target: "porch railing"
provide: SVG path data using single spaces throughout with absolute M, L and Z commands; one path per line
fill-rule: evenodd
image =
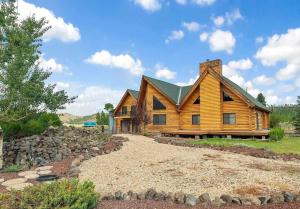
M 130 117 L 136 112 L 132 111 L 129 111 L 125 112 L 118 112 L 114 115 L 117 116 L 130 116 Z

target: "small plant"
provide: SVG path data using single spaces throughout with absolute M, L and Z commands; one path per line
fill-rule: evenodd
M 99 194 L 94 191 L 94 187 L 93 183 L 88 181 L 80 184 L 78 180 L 72 179 L 74 180 L 68 180 L 56 181 L 50 184 L 43 184 L 27 187 L 23 191 L 18 191 L 14 190 L 6 193 L 0 194 L 0 208 L 2 207 L 8 209 L 23 208 L 34 209 L 32 208 L 41 209 L 60 209 L 93 209 L 96 207 Z
M 17 164 L 16 165 L 12 165 L 3 169 L 3 172 L 8 172 L 6 173 L 10 172 L 8 173 L 18 172 L 23 170 L 23 167 L 21 165 Z
M 270 140 L 275 141 L 280 141 L 284 136 L 284 130 L 281 128 L 275 128 L 271 129 L 271 130 L 269 134 Z

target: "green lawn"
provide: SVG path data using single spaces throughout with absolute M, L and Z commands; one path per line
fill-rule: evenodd
M 277 142 L 271 141 L 248 140 L 229 139 L 213 138 L 205 140 L 194 141 L 190 143 L 197 144 L 203 144 L 208 145 L 223 146 L 227 147 L 232 146 L 236 146 L 240 145 L 247 146 L 255 148 L 265 148 L 277 153 L 289 153 L 300 154 L 300 138 L 298 137 L 286 137 L 281 140 L 281 141 Z

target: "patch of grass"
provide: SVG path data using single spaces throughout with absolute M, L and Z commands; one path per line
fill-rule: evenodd
M 287 153 L 300 154 L 300 137 L 285 137 L 280 141 L 266 141 L 254 140 L 232 139 L 212 138 L 205 140 L 193 141 L 189 143 L 217 146 L 223 147 L 242 146 L 240 145 L 255 148 L 264 148 L 272 151 L 276 153 Z
M 12 165 L 3 169 L 3 172 L 9 173 L 18 172 L 23 170 L 23 167 L 21 165 L 15 164 L 17 165 Z

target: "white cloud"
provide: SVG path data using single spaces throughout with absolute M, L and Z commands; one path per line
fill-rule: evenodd
M 300 88 L 300 78 L 299 76 L 297 80 L 296 78 L 295 85 L 296 87 Z
M 176 0 L 177 3 L 182 5 L 186 5 L 187 4 L 187 0 Z
M 188 31 L 195 32 L 201 30 L 199 29 L 205 26 L 203 26 L 198 23 L 194 21 L 190 22 L 184 22 L 183 21 L 182 26 L 188 30 Z
M 210 46 L 210 49 L 215 52 L 220 51 L 225 51 L 229 54 L 232 54 L 234 46 L 236 41 L 234 36 L 233 35 L 230 31 L 226 31 L 220 30 L 218 29 L 211 34 L 208 41 Z
M 209 34 L 206 32 L 202 32 L 204 33 L 201 33 L 199 37 L 200 41 L 205 42 L 208 40 Z
M 71 86 L 70 83 L 64 82 L 58 82 L 54 83 L 56 84 L 54 91 L 66 90 L 70 89 Z
M 113 68 L 118 68 L 127 70 L 132 74 L 137 76 L 142 74 L 146 70 L 145 69 L 142 64 L 142 63 L 139 59 L 135 59 L 131 56 L 128 54 L 112 55 L 109 51 L 105 50 L 103 50 L 93 54 L 92 56 L 85 60 L 86 62 L 99 65 L 107 66 Z
M 222 26 L 224 24 L 225 20 L 223 16 L 219 16 L 214 18 L 213 19 L 214 24 L 218 27 Z
M 103 109 L 106 102 L 107 103 L 111 103 L 115 105 L 117 105 L 117 104 L 121 98 L 124 92 L 119 90 L 115 90 L 110 88 L 99 86 L 89 86 L 84 89 L 84 90 L 72 104 L 66 105 L 66 109 L 61 111 L 61 112 L 65 112 L 70 113 L 76 115 L 88 115 L 93 114 Z
M 288 93 L 294 91 L 295 89 L 296 88 L 292 85 L 288 84 L 283 84 L 285 85 L 281 85 L 279 88 L 280 92 Z M 295 85 L 296 86 L 297 86 L 296 82 Z M 300 88 L 300 85 L 299 86 Z
M 161 9 L 162 6 L 160 0 L 134 0 L 134 3 L 140 6 L 145 10 L 153 12 Z
M 200 6 L 207 6 L 211 5 L 216 1 L 214 0 L 192 0 L 192 2 Z
M 61 64 L 57 63 L 57 61 L 53 58 L 47 59 L 49 60 L 45 59 L 42 55 L 38 61 L 38 64 L 41 69 L 54 73 L 61 73 L 66 69 L 68 68 L 66 67 Z
M 45 17 L 48 22 L 48 23 L 52 28 L 45 33 L 43 38 L 46 42 L 50 40 L 55 39 L 59 40 L 63 42 L 74 42 L 80 40 L 80 33 L 78 28 L 72 25 L 74 24 L 70 23 L 66 23 L 63 18 L 59 17 L 56 17 L 54 13 L 51 11 L 47 9 L 42 7 L 38 7 L 33 4 L 27 2 L 23 0 L 19 0 L 18 3 L 18 11 L 20 15 L 20 19 L 22 20 L 30 16 L 34 15 L 38 19 Z
M 236 9 L 230 12 L 226 12 L 225 17 L 228 25 L 231 25 L 236 21 L 240 19 L 243 19 L 243 16 L 241 14 L 239 9 Z
M 300 75 L 300 28 L 296 28 L 294 29 L 288 29 L 287 33 L 281 34 L 276 34 L 268 38 L 268 42 L 262 47 L 256 53 L 255 57 L 261 61 L 264 66 L 275 66 L 277 63 L 282 62 L 286 63 L 286 66 L 280 69 L 276 74 L 276 78 L 279 80 L 290 80 L 296 78 Z
M 168 80 L 174 79 L 176 76 L 176 72 L 172 71 L 166 67 L 163 66 L 159 64 L 156 64 L 155 68 L 156 70 L 155 76 L 158 78 L 164 78 Z
M 263 43 L 264 39 L 262 36 L 258 36 L 255 41 L 257 42 L 255 43 Z
M 266 76 L 267 75 L 259 75 L 261 76 L 257 76 L 256 79 L 255 77 L 253 81 L 255 84 L 267 86 L 273 85 L 276 82 L 274 78 Z
M 223 72 L 224 76 L 228 77 L 229 78 L 235 75 L 237 75 L 239 74 L 238 70 L 248 70 L 252 68 L 253 66 L 253 65 L 252 61 L 248 58 L 245 59 L 235 60 L 229 62 L 225 65 L 223 65 Z
M 171 32 L 171 33 L 165 41 L 165 43 L 170 43 L 170 41 L 179 40 L 181 40 L 184 36 L 184 32 L 181 30 L 175 30 Z
M 193 85 L 199 77 L 199 75 L 198 75 L 194 78 L 190 78 L 188 82 L 179 82 L 175 84 L 179 86 L 184 86 Z

